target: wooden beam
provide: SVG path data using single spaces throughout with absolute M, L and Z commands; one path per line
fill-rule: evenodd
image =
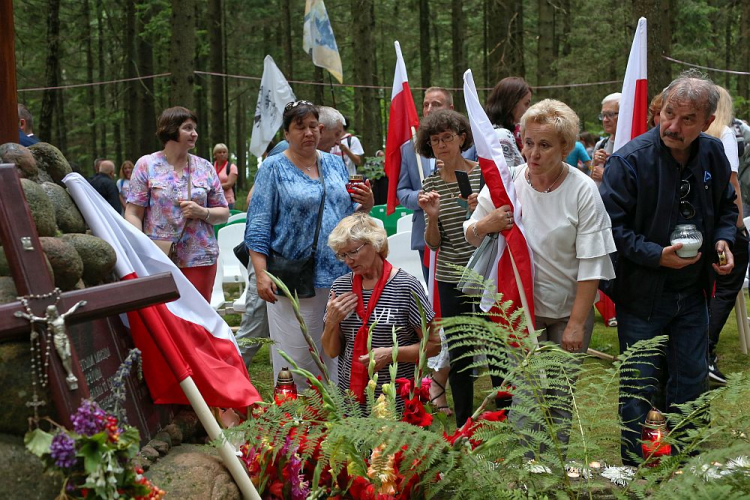
M 14 36 L 13 0 L 0 0 L 0 82 L 3 82 L 0 86 L 0 145 L 9 142 L 18 142 L 19 138 L 18 129 L 17 96 L 16 71 Z

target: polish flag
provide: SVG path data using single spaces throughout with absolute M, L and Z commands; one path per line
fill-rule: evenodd
M 620 103 L 617 128 L 614 146 L 615 152 L 631 140 L 647 131 L 648 111 L 647 64 L 647 18 L 641 17 L 638 22 L 629 57 L 625 74 Z
M 491 275 L 484 278 L 493 280 L 504 301 L 512 300 L 511 312 L 526 305 L 525 310 L 529 331 L 533 332 L 534 305 L 533 298 L 533 278 L 534 274 L 532 252 L 526 240 L 522 217 L 523 213 L 520 202 L 517 198 L 511 173 L 506 163 L 499 140 L 478 98 L 471 70 L 464 72 L 464 92 L 466 105 L 479 163 L 494 206 L 510 205 L 514 219 L 511 229 L 501 232 L 497 240 L 498 244 L 497 260 L 491 271 Z M 486 290 L 480 305 L 486 313 L 495 305 L 494 294 Z M 500 320 L 493 315 L 493 320 Z
M 158 404 L 190 404 L 180 384 L 191 376 L 208 405 L 225 408 L 244 408 L 262 399 L 251 383 L 234 336 L 226 323 L 210 306 L 176 266 L 148 237 L 125 220 L 78 174 L 69 174 L 63 180 L 94 235 L 108 242 L 117 254 L 116 274 L 124 280 L 166 272 L 172 273 L 181 297 L 173 302 L 151 306 L 126 313 L 135 345 L 142 351 L 144 375 L 154 402 Z
M 394 44 L 397 56 L 391 100 L 385 155 L 385 173 L 388 178 L 387 215 L 392 214 L 399 203 L 396 194 L 402 159 L 401 152 L 401 146 L 413 137 L 412 129 L 416 130 L 419 125 L 419 121 L 416 108 L 408 82 L 407 74 L 401 51 L 399 42 L 395 40 Z

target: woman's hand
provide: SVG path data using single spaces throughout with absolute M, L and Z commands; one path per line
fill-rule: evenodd
M 207 208 L 200 205 L 193 201 L 180 201 L 180 207 L 183 217 L 189 219 L 196 219 L 205 220 L 207 213 Z
M 439 215 L 440 203 L 440 195 L 435 191 L 428 192 L 420 191 L 418 198 L 418 203 L 424 212 L 426 214 L 431 218 L 437 219 Z
M 375 362 L 375 370 L 376 372 L 389 365 L 392 361 L 392 347 L 382 347 L 373 349 L 373 354 Z M 359 357 L 358 361 L 366 366 L 370 365 L 369 364 L 369 354 L 366 354 Z
M 485 234 L 498 233 L 510 228 L 513 223 L 513 214 L 509 205 L 504 205 L 495 209 L 487 215 L 480 221 L 482 224 L 482 229 Z
M 361 205 L 360 210 L 368 212 L 374 207 L 374 197 L 369 180 L 369 179 L 362 183 L 354 184 L 352 188 L 354 192 L 350 194 L 353 201 Z
M 472 212 L 475 210 L 478 204 L 478 193 L 472 193 L 468 198 L 467 200 L 469 208 Z
M 256 283 L 258 296 L 265 301 L 274 304 L 278 299 L 276 295 L 277 288 L 270 278 L 265 271 L 256 274 Z
M 346 292 L 339 296 L 336 296 L 335 292 L 331 289 L 331 296 L 327 303 L 326 311 L 326 319 L 334 324 L 338 325 L 351 313 L 356 309 L 358 299 L 357 295 L 351 292 Z
M 573 321 L 569 320 L 563 333 L 561 344 L 562 349 L 569 352 L 579 352 L 582 348 L 584 333 L 584 325 Z

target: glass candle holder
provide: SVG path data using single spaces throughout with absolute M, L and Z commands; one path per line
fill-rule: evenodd
M 277 405 L 280 405 L 288 400 L 297 400 L 297 389 L 291 372 L 288 367 L 284 367 L 278 374 L 277 381 L 274 391 L 274 400 Z
M 670 236 L 670 240 L 672 245 L 680 243 L 684 246 L 675 252 L 678 256 L 684 258 L 691 258 L 697 255 L 703 243 L 703 237 L 694 224 L 680 224 L 675 227 L 675 229 Z
M 664 416 L 659 410 L 653 408 L 647 415 L 646 421 L 643 427 L 641 438 L 642 442 L 642 454 L 644 459 L 648 461 L 647 466 L 653 467 L 659 464 L 661 457 L 671 455 L 671 444 L 664 443 L 664 439 L 669 433 Z
M 355 192 L 353 188 L 359 184 L 364 184 L 364 176 L 359 174 L 350 174 L 348 183 L 346 185 L 347 193 L 352 194 Z

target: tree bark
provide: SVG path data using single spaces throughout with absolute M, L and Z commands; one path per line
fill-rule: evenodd
M 224 60 L 222 9 L 222 0 L 208 0 L 208 24 L 210 53 L 209 60 L 209 68 L 212 73 L 225 73 Z M 211 109 L 210 113 L 211 133 L 211 149 L 215 144 L 228 142 L 225 126 L 226 107 L 224 97 L 224 77 L 210 76 Z
M 355 81 L 367 86 L 377 86 L 378 82 L 375 60 L 373 32 L 372 28 L 375 24 L 374 0 L 354 0 L 351 2 L 352 8 L 353 34 L 353 53 L 358 55 L 354 63 Z M 355 122 L 363 124 L 356 130 L 361 139 L 366 154 L 371 154 L 382 147 L 381 110 L 380 99 L 375 88 L 355 88 L 355 114 L 360 116 L 359 122 L 355 117 Z
M 59 85 L 60 62 L 59 64 L 60 50 L 60 0 L 48 0 L 47 35 L 47 53 L 45 71 L 45 79 L 46 87 L 55 87 Z M 39 122 L 39 135 L 43 141 L 51 141 L 53 136 L 54 122 L 54 114 L 57 109 L 58 90 L 47 89 L 43 91 L 41 116 Z
M 750 39 L 750 2 L 743 1 L 740 19 L 740 25 L 739 40 L 744 41 L 739 46 L 739 66 L 744 69 L 750 68 L 750 44 L 746 42 Z M 737 116 L 746 117 L 750 111 L 750 84 L 749 77 L 745 75 L 737 78 L 737 92 L 738 96 L 742 97 L 742 106 L 735 111 Z
M 135 79 L 124 82 L 123 92 L 125 127 L 125 157 L 129 159 L 136 158 L 139 147 L 137 140 L 138 108 L 137 89 L 139 84 Z M 124 42 L 124 75 L 126 79 L 132 79 L 137 76 L 136 65 L 136 4 L 132 1 L 126 1 L 125 10 L 126 17 Z
M 292 35 L 291 0 L 281 0 L 282 21 L 284 58 L 284 74 L 287 80 L 294 80 L 293 62 Z
M 244 95 L 241 88 L 238 88 L 238 92 L 234 106 L 235 108 L 235 117 L 236 151 L 238 172 L 237 189 L 240 190 L 244 188 L 246 184 L 246 172 L 247 160 L 245 134 L 245 120 Z
M 138 106 L 139 110 L 138 143 L 140 150 L 139 154 L 129 159 L 135 162 L 139 156 L 155 150 L 160 146 L 156 135 L 156 109 L 154 95 L 154 81 L 151 77 L 139 81 L 137 86 Z M 152 17 L 152 8 L 149 0 L 138 0 L 140 14 L 137 25 L 139 31 L 137 44 L 138 72 L 140 76 L 149 76 L 154 74 L 153 48 L 152 43 L 145 30 Z
M 196 38 L 195 0 L 172 0 L 172 7 L 171 22 L 172 32 L 170 48 L 170 57 L 169 66 L 171 74 L 171 92 L 170 105 L 175 106 L 183 106 L 192 109 L 194 100 L 193 93 L 193 86 L 195 82 L 194 73 L 194 60 L 196 49 Z
M 523 34 L 523 0 L 489 0 L 488 11 L 488 35 L 490 52 L 489 61 L 491 81 L 495 83 L 506 76 L 516 76 L 525 77 L 525 72 Z
M 676 14 L 671 1 L 649 0 L 633 0 L 633 7 L 634 18 L 636 22 L 640 17 L 644 17 L 648 20 L 647 31 L 647 40 L 648 46 L 647 53 L 648 61 L 647 66 L 649 99 L 662 91 L 671 81 L 671 65 L 662 59 L 662 55 L 670 55 L 672 39 L 672 17 Z
M 555 79 L 555 19 L 555 7 L 551 4 L 550 0 L 538 0 L 538 27 L 537 50 L 537 86 L 544 86 L 550 85 Z M 536 91 L 537 99 L 543 99 L 547 97 L 551 94 L 548 89 L 540 89 Z
M 425 88 L 432 86 L 432 74 L 431 72 L 432 66 L 430 44 L 430 21 L 429 0 L 419 0 L 419 16 L 420 38 L 420 58 L 421 80 L 421 86 Z
M 209 127 L 210 121 L 209 97 L 208 86 L 211 78 L 205 75 L 201 75 L 200 79 L 194 80 L 195 85 L 192 86 L 191 96 L 194 98 L 195 113 L 198 119 L 198 137 L 194 154 L 212 160 L 209 142 L 211 137 Z M 205 54 L 198 48 L 206 43 L 203 38 L 208 29 L 207 16 L 201 14 L 204 3 L 196 2 L 193 7 L 194 17 L 196 21 L 196 31 L 200 34 L 201 38 L 194 38 L 194 61 L 193 66 L 195 69 L 205 71 L 209 65 Z M 192 109 L 191 105 L 187 107 Z
M 97 59 L 97 68 L 99 81 L 106 81 L 104 30 L 104 14 L 102 0 L 95 0 L 97 15 L 97 40 L 98 44 Z M 101 124 L 100 144 L 97 158 L 102 158 L 107 156 L 107 123 L 104 119 Z M 104 85 L 98 85 L 98 92 L 99 110 L 104 116 L 108 116 L 108 110 L 107 91 Z M 93 162 L 90 166 L 90 173 L 94 173 Z
M 464 39 L 466 35 L 463 8 L 463 0 L 452 0 L 452 83 L 454 88 L 463 88 L 463 74 L 467 67 L 464 43 Z M 454 92 L 454 109 L 460 112 L 464 112 L 465 104 L 460 92 Z
M 94 82 L 94 64 L 92 42 L 92 37 L 88 35 L 91 33 L 91 16 L 89 0 L 83 0 L 82 6 L 85 32 L 86 56 L 87 67 L 86 72 L 87 81 Z M 88 121 L 91 142 L 89 151 L 92 153 L 92 158 L 86 158 L 90 160 L 97 157 L 97 149 L 98 143 L 97 136 L 96 113 L 95 90 L 93 86 L 86 87 L 86 104 L 88 108 Z

